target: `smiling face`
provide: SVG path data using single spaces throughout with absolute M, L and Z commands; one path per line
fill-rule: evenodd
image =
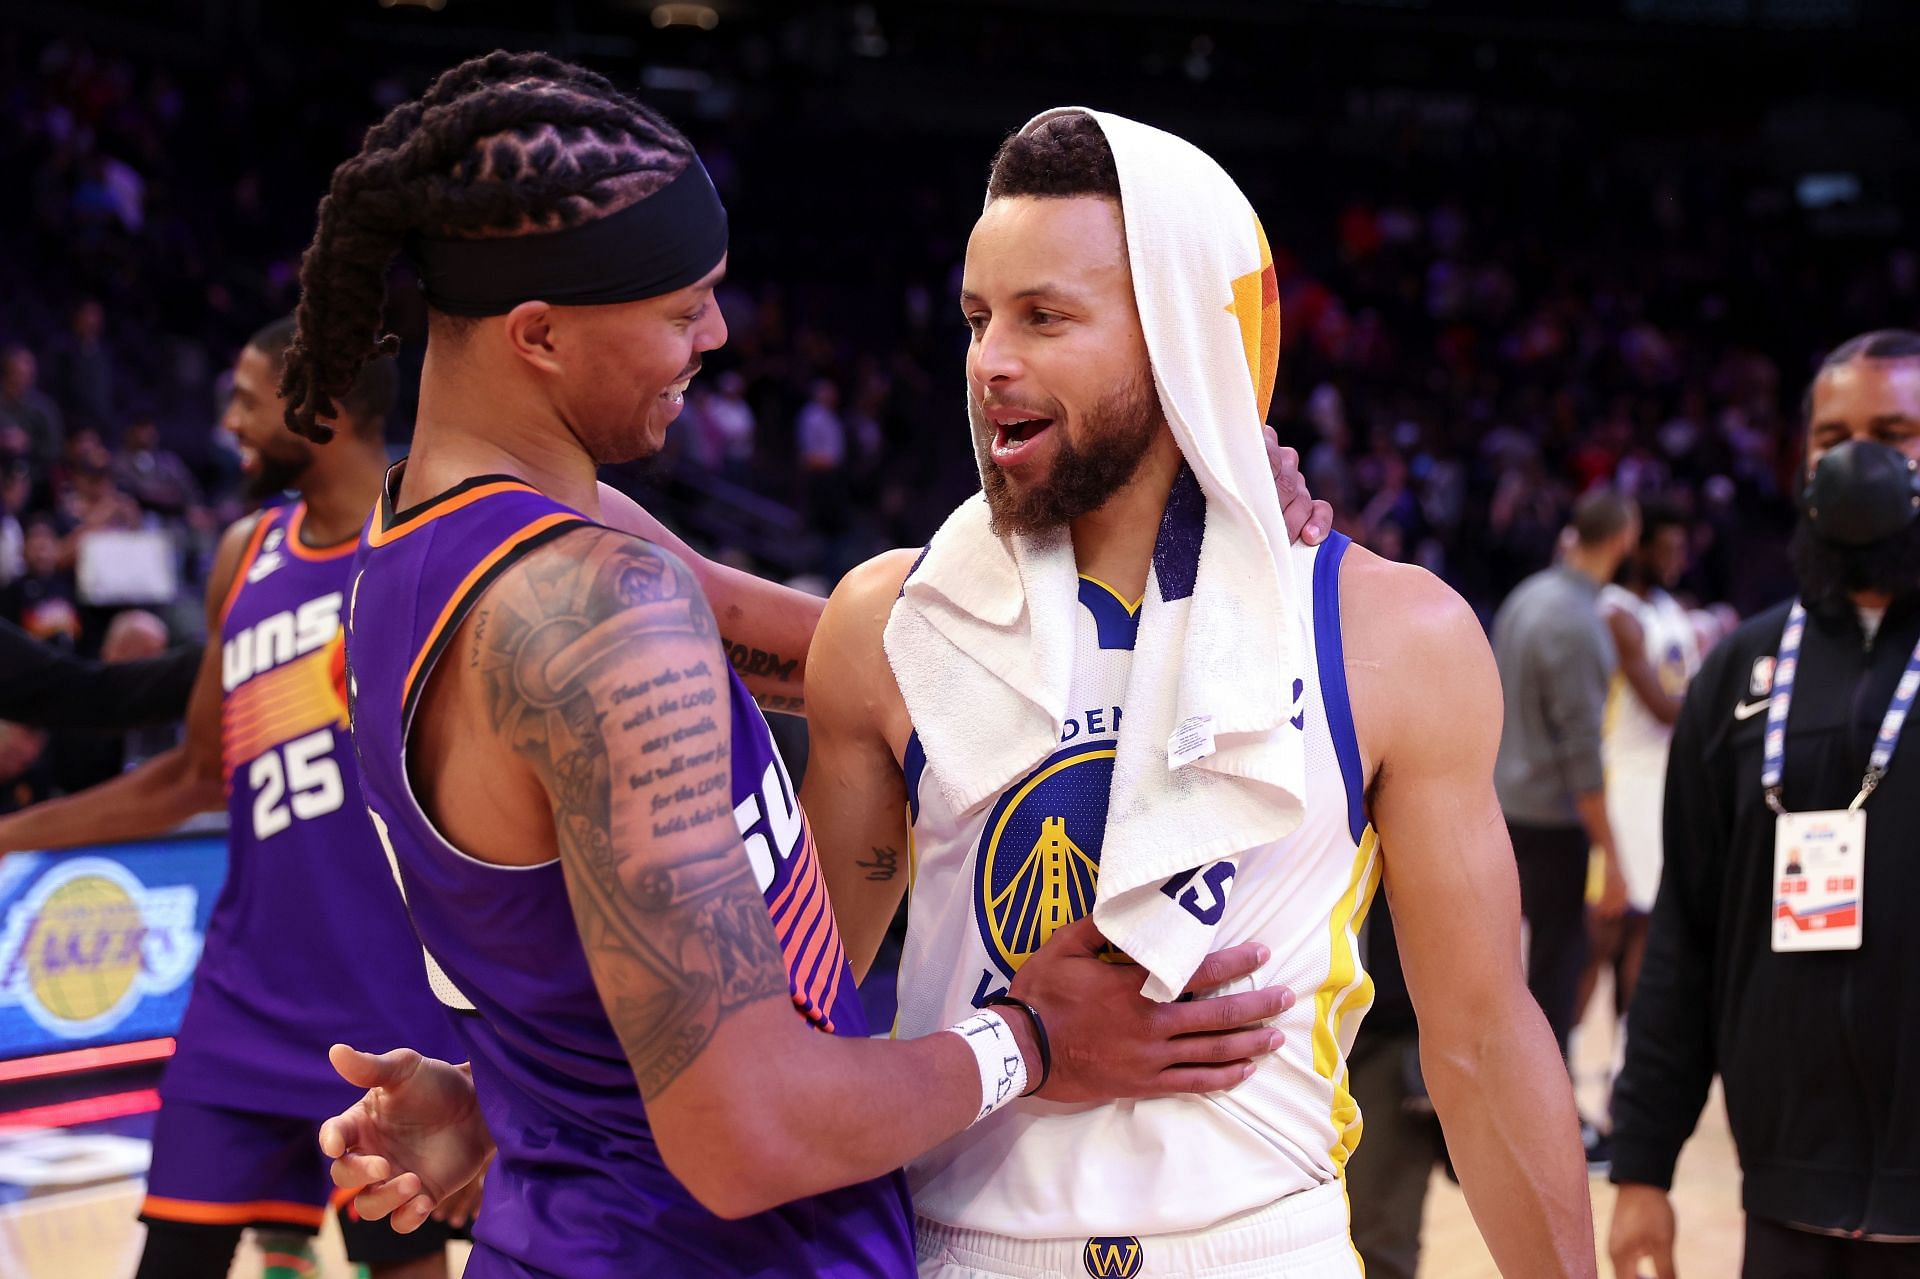
M 279 393 L 280 359 L 251 344 L 243 349 L 233 369 L 233 391 L 220 423 L 237 444 L 248 496 L 257 500 L 294 487 L 314 460 L 314 445 L 287 428 L 284 418 L 286 403 Z
M 668 428 L 682 410 L 688 382 L 699 372 L 703 354 L 725 344 L 728 329 L 714 293 L 727 265 L 724 260 L 697 284 L 664 296 L 615 305 L 567 308 L 554 316 L 554 349 L 561 356 L 560 376 L 552 389 L 560 416 L 599 465 L 622 462 L 652 455 L 661 449 Z
M 1148 350 L 1134 295 L 1119 206 L 1104 197 L 1002 196 L 989 204 L 969 239 L 960 305 L 972 334 L 967 360 L 970 416 L 996 532 L 1033 532 L 1055 527 L 1098 508 L 1132 478 L 1151 446 L 1167 430 L 1153 382 Z

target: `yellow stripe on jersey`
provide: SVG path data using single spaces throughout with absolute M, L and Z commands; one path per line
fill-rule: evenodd
M 1130 602 L 1123 594 L 1110 584 L 1089 574 L 1081 573 L 1080 578 L 1104 590 L 1110 595 L 1131 615 L 1136 615 L 1144 604 L 1144 594 Z
M 1351 1094 L 1341 1043 L 1341 1023 L 1348 1014 L 1368 1006 L 1373 998 L 1373 983 L 1361 961 L 1358 935 L 1381 877 L 1377 835 L 1371 826 L 1366 827 L 1352 863 L 1348 885 L 1330 917 L 1328 927 L 1330 961 L 1328 976 L 1316 993 L 1313 1038 L 1314 1070 L 1332 1085 L 1331 1125 L 1335 1138 L 1328 1155 L 1343 1175 L 1345 1162 L 1360 1140 L 1363 1119 Z
M 1602 736 L 1604 740 L 1613 736 L 1617 730 L 1619 717 L 1622 712 L 1622 702 L 1629 692 L 1627 681 L 1623 675 L 1616 673 L 1610 682 L 1603 712 Z

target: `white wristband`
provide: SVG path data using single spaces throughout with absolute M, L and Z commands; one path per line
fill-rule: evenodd
M 1026 1091 L 1028 1078 L 1024 1057 L 1006 1020 L 996 1011 L 988 1009 L 976 1013 L 947 1029 L 961 1037 L 973 1051 L 980 1074 L 982 1098 L 981 1107 L 973 1122 L 977 1123 L 1005 1104 L 1020 1097 Z

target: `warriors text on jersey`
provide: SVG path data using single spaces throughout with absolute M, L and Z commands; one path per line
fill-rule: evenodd
M 1058 1104 L 1029 1099 L 942 1145 L 909 1168 L 917 1209 L 924 1218 L 956 1227 L 1027 1239 L 1165 1234 L 1201 1229 L 1340 1177 L 1360 1132 L 1360 1115 L 1347 1087 L 1345 1058 L 1373 990 L 1361 966 L 1357 936 L 1381 872 L 1377 845 L 1364 813 L 1361 762 L 1347 696 L 1339 627 L 1339 568 L 1348 540 L 1337 535 L 1320 548 L 1293 548 L 1314 587 L 1300 603 L 1293 728 L 1306 734 L 1306 820 L 1290 837 L 1241 855 L 1230 894 L 1201 874 L 1175 898 L 1192 911 L 1220 912 L 1216 949 L 1253 939 L 1267 944 L 1273 959 L 1253 980 L 1292 987 L 1301 998 L 1278 1022 L 1287 1041 L 1245 1084 L 1224 1093 L 1105 1104 Z M 1088 912 L 1098 892 L 1100 854 L 1118 736 L 1126 730 L 1126 696 L 1139 608 L 1100 583 L 1082 578 L 1070 708 L 1058 748 L 1005 792 L 963 812 L 952 812 L 928 775 L 940 769 L 911 738 L 906 754 L 913 848 L 908 937 L 900 977 L 899 1036 L 918 1036 L 950 1025 L 997 993 L 1056 928 Z
M 352 1105 L 362 1093 L 336 1076 L 325 1054 L 330 1043 L 343 1041 L 380 1052 L 403 1044 L 441 1055 L 455 1050 L 448 1019 L 428 991 L 417 945 L 363 805 L 348 737 L 341 629 L 353 544 L 314 550 L 300 541 L 305 505 L 269 510 L 260 516 L 230 586 L 221 623 L 222 745 L 230 821 L 228 874 L 211 918 L 180 1040 L 161 1089 L 165 1097 L 209 1105 L 321 1119 Z
M 446 842 L 422 810 L 407 778 L 407 740 L 418 697 L 444 647 L 491 583 L 518 558 L 591 522 L 510 477 L 480 477 L 396 514 L 397 467 L 356 557 L 347 630 L 355 745 L 362 762 L 366 796 L 401 883 L 438 994 L 454 1008 L 483 1114 L 498 1145 L 468 1274 L 474 1279 L 552 1274 L 581 1277 L 750 1273 L 763 1276 L 909 1276 L 915 1270 L 904 1179 L 897 1173 L 732 1222 L 713 1216 L 672 1176 L 654 1141 L 633 1071 L 603 1007 L 583 952 L 559 861 L 516 868 L 478 861 Z M 807 825 L 760 711 L 730 671 L 733 813 L 786 958 L 795 1011 L 824 1033 L 863 1036 L 867 1031 Z

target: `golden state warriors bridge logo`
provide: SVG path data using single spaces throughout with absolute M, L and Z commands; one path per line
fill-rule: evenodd
M 19 1005 L 42 1029 L 67 1039 L 87 1038 L 108 1031 L 128 1015 L 144 996 L 171 992 L 190 976 L 200 951 L 200 939 L 194 927 L 197 892 L 191 885 L 149 889 L 117 861 L 83 856 L 54 867 L 9 910 L 0 931 L 0 1006 Z
M 1007 979 L 1060 928 L 1088 913 L 1094 904 L 1115 756 L 1113 740 L 1078 743 L 1057 752 L 1001 798 L 987 819 L 976 861 L 975 913 L 985 949 Z

